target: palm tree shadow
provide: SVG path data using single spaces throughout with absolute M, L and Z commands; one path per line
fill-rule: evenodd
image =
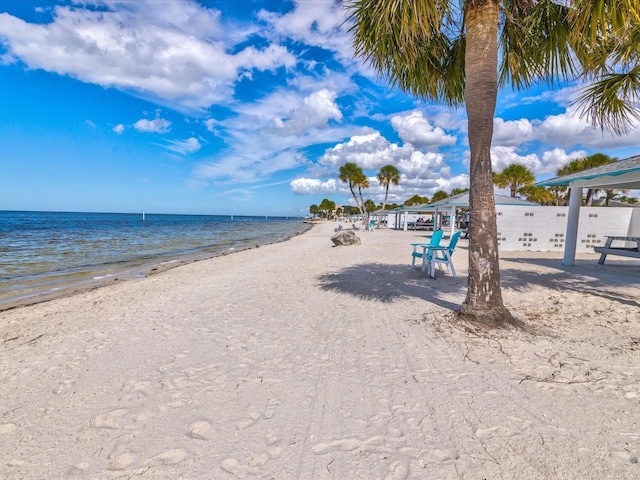
M 623 286 L 640 285 L 637 274 L 640 270 L 640 267 L 613 265 L 596 265 L 589 263 L 582 263 L 571 266 L 563 266 L 559 260 L 525 258 L 527 259 L 509 259 L 509 262 L 523 264 L 523 268 L 501 268 L 501 282 L 503 286 L 521 292 L 527 292 L 531 286 L 537 285 L 547 287 L 554 290 L 575 292 L 599 297 L 627 305 L 640 307 L 640 304 L 636 296 L 626 294 L 616 286 Z M 544 272 L 528 270 L 526 264 L 532 264 L 544 267 Z
M 461 296 L 460 303 L 466 290 L 466 278 L 437 275 L 437 279 L 433 279 L 419 269 L 405 265 L 394 265 L 374 263 L 367 263 L 344 268 L 336 273 L 319 275 L 319 285 L 322 290 L 349 294 L 359 299 L 387 303 L 404 301 L 411 298 L 416 298 L 430 302 L 450 310 L 459 310 L 459 304 L 448 300 L 453 296 Z

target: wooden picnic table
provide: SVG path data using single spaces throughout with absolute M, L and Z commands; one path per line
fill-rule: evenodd
M 607 239 L 603 247 L 594 247 L 594 251 L 601 254 L 598 264 L 604 264 L 606 258 L 608 254 L 623 256 L 627 257 L 640 258 L 640 237 L 618 236 L 607 236 Z M 637 247 L 615 246 L 612 245 L 614 241 L 626 242 L 635 242 Z

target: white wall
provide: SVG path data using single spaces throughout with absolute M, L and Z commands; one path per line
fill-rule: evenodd
M 626 236 L 640 236 L 640 208 L 633 208 L 633 210 L 629 227 L 629 230 Z
M 544 207 L 502 206 L 496 206 L 497 218 L 498 243 L 501 251 L 563 251 L 565 242 L 568 207 Z M 607 235 L 627 236 L 640 235 L 640 208 L 627 207 L 582 207 L 580 213 L 576 252 L 593 252 L 593 247 L 604 245 Z

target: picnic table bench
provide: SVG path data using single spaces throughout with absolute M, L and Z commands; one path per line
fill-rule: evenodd
M 414 222 L 409 222 L 407 226 L 408 230 L 425 230 L 429 231 L 433 230 L 434 227 L 433 222 L 426 222 L 422 223 Z
M 594 247 L 594 251 L 601 254 L 598 264 L 604 264 L 607 255 L 609 254 L 636 258 L 640 258 L 640 237 L 612 236 L 607 236 L 607 239 L 603 247 Z M 632 242 L 636 242 L 636 247 L 616 246 L 612 246 L 613 241 Z

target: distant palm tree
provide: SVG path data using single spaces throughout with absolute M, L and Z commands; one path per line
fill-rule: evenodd
M 385 189 L 385 195 L 384 200 L 382 206 L 383 211 L 386 206 L 390 184 L 398 186 L 400 179 L 400 172 L 395 166 L 391 165 L 382 166 L 377 176 L 380 183 Z
M 429 203 L 429 198 L 424 196 L 421 196 L 416 194 L 411 197 L 404 202 L 405 207 L 406 206 L 423 205 Z
M 391 165 L 382 166 L 377 176 L 380 183 L 385 189 L 385 195 L 384 200 L 382 204 L 382 210 L 386 210 L 386 202 L 387 202 L 390 184 L 398 186 L 400 179 L 400 172 L 395 166 Z M 377 227 L 379 230 L 381 222 L 377 222 Z
M 348 162 L 339 168 L 339 179 L 343 182 L 347 184 L 352 194 L 365 223 L 368 223 L 368 214 L 364 206 L 364 201 L 362 193 L 362 188 L 366 188 L 369 186 L 369 182 L 361 167 L 359 167 L 356 163 Z M 356 196 L 355 189 L 357 187 L 360 197 Z
M 609 206 L 610 199 L 611 200 L 615 200 L 619 198 L 621 194 L 625 194 L 629 192 L 629 190 L 604 189 L 605 195 L 605 206 Z
M 319 208 L 318 205 L 314 204 L 310 206 L 309 211 L 314 217 L 321 212 Z
M 514 319 L 503 303 L 500 281 L 496 217 L 492 178 L 490 149 L 493 135 L 493 120 L 499 87 L 509 84 L 516 88 L 527 88 L 542 79 L 552 82 L 566 78 L 581 77 L 584 71 L 599 73 L 598 67 L 606 65 L 613 69 L 622 62 L 613 55 L 622 51 L 615 39 L 623 36 L 638 16 L 638 0 L 347 0 L 356 55 L 362 57 L 392 85 L 421 98 L 457 105 L 464 103 L 467 113 L 470 156 L 470 178 L 471 238 L 468 251 L 469 260 L 467 297 L 459 310 L 464 316 L 499 326 Z M 588 54 L 608 42 L 613 45 L 605 59 Z M 613 108 L 606 111 L 623 112 L 612 120 L 615 126 L 630 115 L 628 111 Z M 602 101 L 612 103 L 609 97 L 603 95 Z M 624 45 L 633 47 L 634 43 L 630 41 Z
M 556 200 L 555 196 L 553 192 L 543 187 L 538 186 L 528 185 L 529 186 L 524 186 L 519 189 L 519 193 L 523 194 L 527 200 L 544 205 L 553 205 Z
M 603 165 L 617 161 L 617 159 L 609 157 L 608 155 L 598 153 L 589 156 L 572 160 L 557 170 L 556 174 L 559 176 L 570 175 L 588 169 Z M 592 202 L 593 194 L 598 190 L 594 189 L 588 189 L 587 191 L 585 204 L 589 206 Z M 569 201 L 570 191 L 567 195 L 567 204 Z
M 535 177 L 528 167 L 522 164 L 515 163 L 506 167 L 499 173 L 493 173 L 493 183 L 502 188 L 510 187 L 510 197 L 515 197 L 519 189 L 523 187 L 532 185 L 535 181 Z
M 617 161 L 616 159 L 604 154 L 596 153 L 583 158 L 581 161 L 582 170 L 590 169 Z M 586 194 L 585 205 L 590 206 L 592 205 L 593 195 L 598 192 L 598 189 L 588 189 Z
M 448 197 L 449 196 L 446 192 L 442 190 L 437 190 L 433 195 L 431 199 L 431 203 L 434 203 L 442 200 Z

